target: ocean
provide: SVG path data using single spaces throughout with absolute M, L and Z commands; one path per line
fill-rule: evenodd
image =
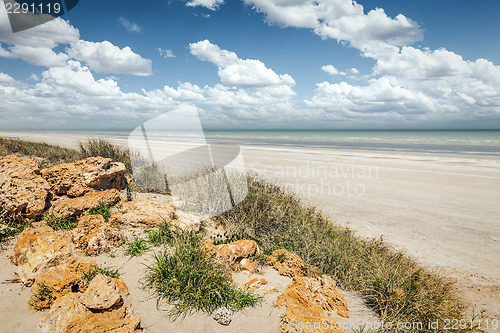
M 348 131 L 335 130 L 337 131 L 205 131 L 205 136 L 208 142 L 230 142 L 245 146 L 263 146 L 268 147 L 324 149 L 395 152 L 465 155 L 479 155 L 495 157 L 500 157 L 500 130 L 422 131 Z M 125 131 L 0 131 L 0 136 L 14 136 L 24 139 L 36 140 L 70 147 L 74 147 L 79 140 L 83 140 L 88 137 L 104 137 L 121 144 L 126 144 L 130 132 Z M 191 136 L 170 135 L 163 132 L 160 136 L 169 142 L 178 140 L 189 141 Z

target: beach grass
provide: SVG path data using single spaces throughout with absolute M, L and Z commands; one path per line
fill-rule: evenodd
M 83 279 L 86 283 L 90 283 L 96 276 L 100 274 L 113 278 L 119 278 L 120 276 L 119 269 L 111 266 L 101 266 L 99 267 L 92 267 L 89 271 L 85 272 L 83 272 Z
M 360 292 L 368 305 L 386 322 L 420 322 L 426 325 L 430 321 L 449 319 L 465 319 L 467 306 L 459 296 L 452 281 L 436 272 L 426 268 L 402 252 L 394 250 L 381 239 L 366 239 L 356 236 L 351 229 L 334 224 L 313 207 L 305 205 L 295 196 L 282 188 L 255 177 L 248 177 L 249 195 L 241 204 L 215 218 L 216 222 L 224 225 L 230 237 L 255 239 L 267 251 L 284 248 L 299 255 L 309 266 L 309 270 L 317 270 L 333 276 L 341 288 Z
M 149 248 L 149 247 L 146 240 L 141 238 L 135 237 L 126 244 L 125 253 L 125 255 L 132 257 L 136 256 L 140 256 L 146 252 Z
M 202 246 L 203 234 L 190 231 L 177 230 L 168 240 L 169 249 L 154 255 L 154 264 L 147 266 L 145 285 L 155 293 L 159 298 L 167 301 L 175 306 L 167 313 L 173 319 L 190 314 L 197 311 L 212 314 L 218 307 L 225 307 L 235 311 L 244 309 L 246 307 L 255 306 L 262 298 L 248 290 L 242 289 L 234 285 L 224 266 L 218 263 L 203 250 Z

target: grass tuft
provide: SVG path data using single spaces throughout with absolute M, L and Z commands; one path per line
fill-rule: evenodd
M 19 213 L 15 214 L 10 214 L 4 210 L 5 209 L 0 208 L 0 244 L 4 243 L 21 232 L 25 229 L 32 226 L 31 220 L 27 220 L 23 218 L 22 214 Z
M 162 224 L 158 226 L 159 227 L 154 229 L 148 230 L 146 231 L 148 235 L 148 241 L 154 246 L 158 246 L 165 243 L 170 243 L 174 236 L 174 232 L 170 229 L 172 229 L 172 227 L 171 223 L 167 222 L 163 222 Z
M 112 278 L 119 278 L 120 276 L 119 270 L 120 269 L 109 266 L 105 266 L 107 267 L 95 267 L 91 268 L 88 272 L 83 272 L 83 279 L 86 283 L 90 283 L 96 276 L 100 274 L 111 277 Z
M 65 216 L 57 217 L 51 213 L 49 212 L 48 212 L 44 214 L 43 219 L 45 221 L 46 225 L 50 226 L 53 230 L 71 230 L 77 227 L 78 223 L 75 217 L 71 216 Z
M 256 305 L 262 298 L 249 291 L 234 286 L 224 267 L 216 262 L 204 252 L 201 246 L 202 236 L 193 232 L 179 231 L 174 237 L 171 243 L 173 249 L 154 255 L 154 265 L 147 266 L 146 279 L 146 286 L 155 292 L 158 297 L 165 300 L 175 306 L 167 314 L 173 319 L 199 311 L 210 314 L 218 308 L 223 306 L 233 310 L 240 310 L 246 307 Z
M 137 237 L 136 237 L 126 245 L 125 254 L 130 256 L 132 257 L 136 256 L 140 256 L 149 249 L 147 242 L 145 239 L 141 239 Z
M 90 215 L 99 215 L 103 216 L 104 220 L 107 222 L 108 222 L 110 217 L 111 217 L 111 212 L 110 208 L 111 206 L 104 203 L 100 202 L 98 206 L 95 208 L 91 209 L 88 213 Z

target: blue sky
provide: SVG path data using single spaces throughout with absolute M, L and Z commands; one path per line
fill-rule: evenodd
M 62 18 L 16 34 L 12 33 L 2 4 L 0 8 L 0 83 L 0 129 L 129 129 L 164 112 L 187 106 L 199 109 L 205 127 L 212 129 L 411 129 L 500 128 L 500 24 L 497 19 L 500 9 L 499 1 L 436 1 L 342 0 L 245 0 L 241 1 L 197 0 L 147 1 L 147 8 L 136 1 L 82 1 Z

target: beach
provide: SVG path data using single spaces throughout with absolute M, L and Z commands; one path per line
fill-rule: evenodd
M 257 142 L 254 137 L 246 141 L 240 137 L 236 141 L 242 148 L 246 169 L 287 187 L 307 203 L 316 206 L 338 224 L 350 227 L 360 235 L 367 237 L 382 238 L 397 249 L 402 250 L 428 267 L 435 268 L 456 281 L 464 296 L 479 309 L 486 309 L 487 318 L 499 318 L 500 312 L 500 229 L 500 159 L 494 142 L 493 149 L 471 149 L 465 154 L 454 150 L 436 149 L 431 152 L 427 149 L 414 150 L 415 144 L 409 149 L 390 149 L 373 146 L 369 147 L 359 144 L 355 147 L 328 147 L 323 144 L 314 146 L 282 145 L 271 142 Z M 52 135 L 45 133 L 2 133 L 0 135 L 17 136 L 24 140 L 35 140 L 75 148 L 78 141 L 92 135 L 60 133 Z M 126 144 L 126 135 L 103 135 L 115 143 Z M 228 141 L 229 135 L 223 138 Z

